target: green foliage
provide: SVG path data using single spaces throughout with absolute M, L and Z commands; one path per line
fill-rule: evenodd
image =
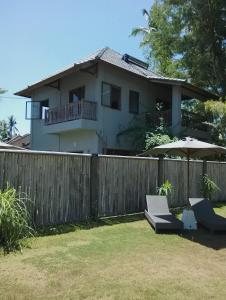
M 3 140 L 8 138 L 8 127 L 6 121 L 2 120 L 1 122 L 0 120 L 0 140 Z
M 159 72 L 167 76 L 185 78 L 200 86 L 207 88 L 211 88 L 214 92 L 226 95 L 226 31 L 226 2 L 221 0 L 211 0 L 207 1 L 199 0 L 155 0 L 149 12 L 144 13 L 147 20 L 147 26 L 133 29 L 132 35 L 142 35 L 141 46 L 145 48 L 148 58 L 153 67 Z
M 160 123 L 160 125 L 158 126 L 149 125 L 145 123 L 145 124 L 140 120 L 136 120 L 125 130 L 121 131 L 118 135 L 118 137 L 123 136 L 126 138 L 130 139 L 130 141 L 133 145 L 134 149 L 138 152 L 142 152 L 142 151 L 150 149 L 156 146 L 168 143 L 174 141 L 178 140 L 177 139 L 176 137 L 172 138 L 165 123 L 163 119 L 159 117 Z
M 164 196 L 168 196 L 172 191 L 173 187 L 171 183 L 170 184 L 169 180 L 167 180 L 159 187 L 157 187 L 157 193 L 160 195 Z
M 21 250 L 24 243 L 27 238 L 33 236 L 34 230 L 29 226 L 30 217 L 25 204 L 29 201 L 27 196 L 17 192 L 15 189 L 8 186 L 5 190 L 0 190 L 0 245 L 3 249 L 5 253 L 9 253 L 10 251 Z
M 193 99 L 189 100 L 186 100 L 182 101 L 181 105 L 181 109 L 191 113 L 198 114 L 202 116 L 205 116 L 205 106 L 203 102 L 197 99 Z
M 206 102 L 205 102 L 204 106 L 207 119 L 207 123 L 211 128 L 211 132 L 212 140 L 218 144 L 220 144 L 224 146 L 226 145 L 226 102 L 222 100 L 224 99 L 219 99 L 219 101 L 210 100 Z
M 172 142 L 176 141 L 178 139 L 175 137 L 171 137 L 171 136 L 166 125 L 165 126 L 164 120 L 161 119 L 160 122 L 160 126 L 158 126 L 154 129 L 152 131 L 148 131 L 146 134 L 145 145 L 145 150 L 148 150 L 154 147 Z
M 220 189 L 214 181 L 210 179 L 210 178 L 206 173 L 202 178 L 202 189 L 203 195 L 204 197 L 209 199 L 210 200 L 212 199 L 212 195 L 216 192 L 220 190 Z
M 16 126 L 17 123 L 15 118 L 12 114 L 11 116 L 9 116 L 7 121 L 3 120 L 1 121 L 0 119 L 0 140 L 9 139 L 10 139 L 14 136 L 20 133 L 17 127 Z
M 165 144 L 176 141 L 177 139 L 176 137 L 172 138 L 169 135 L 165 134 L 158 133 L 152 132 L 148 132 L 146 136 L 146 142 L 145 149 L 148 150 L 154 147 Z

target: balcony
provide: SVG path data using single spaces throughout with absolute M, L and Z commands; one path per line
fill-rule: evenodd
M 70 103 L 64 106 L 59 107 L 51 108 L 45 112 L 45 125 L 50 125 L 64 122 L 83 119 L 87 120 L 91 120 L 95 121 L 96 119 L 96 102 L 91 101 L 87 101 L 81 100 L 83 101 L 78 101 L 74 103 Z
M 97 112 L 97 103 L 92 101 L 88 101 L 82 100 L 83 101 L 78 101 L 74 103 L 70 103 L 64 106 L 52 108 L 45 112 L 45 117 L 44 124 L 47 126 L 43 126 L 43 132 L 49 134 L 59 134 L 71 131 L 80 129 L 89 130 L 96 130 L 97 124 L 96 120 L 97 120 L 96 114 Z

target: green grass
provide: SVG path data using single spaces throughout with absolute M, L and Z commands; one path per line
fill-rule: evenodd
M 142 215 L 136 215 L 123 218 L 110 219 L 95 223 L 61 226 L 39 230 L 40 237 L 33 240 L 31 249 L 25 249 L 23 254 L 15 253 L 5 256 L 0 254 L 0 299 L 115 299 L 226 299 L 226 234 L 218 234 L 212 235 L 202 229 L 194 233 L 187 233 L 182 235 L 172 234 L 160 234 L 156 235 Z M 226 207 L 220 206 L 215 210 L 222 215 L 226 216 Z

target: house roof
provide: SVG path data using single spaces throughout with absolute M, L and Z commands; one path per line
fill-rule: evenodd
M 17 95 L 27 97 L 31 97 L 31 93 L 37 88 L 53 83 L 62 78 L 74 72 L 90 66 L 94 63 L 101 61 L 107 63 L 124 70 L 134 74 L 140 77 L 145 78 L 153 82 L 165 84 L 183 85 L 182 86 L 200 94 L 203 96 L 213 98 L 217 98 L 217 96 L 203 89 L 190 84 L 186 80 L 175 78 L 166 77 L 162 76 L 129 61 L 125 61 L 123 58 L 123 55 L 113 50 L 108 47 L 104 47 L 106 48 L 101 49 L 81 60 L 67 68 L 55 74 L 41 80 L 31 85 L 26 88 L 15 93 Z
M 7 140 L 7 144 L 8 144 L 19 147 L 29 149 L 30 147 L 30 134 L 25 134 L 21 136 L 21 135 L 14 136 L 13 138 L 8 141 Z
M 22 150 L 23 148 L 8 144 L 9 143 L 5 143 L 0 141 L 0 149 L 6 150 L 4 149 L 15 150 Z

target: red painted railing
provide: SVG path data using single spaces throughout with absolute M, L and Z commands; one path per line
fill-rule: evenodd
M 78 101 L 74 103 L 70 103 L 64 106 L 59 107 L 51 108 L 45 112 L 45 125 L 49 125 L 68 121 L 81 119 L 96 120 L 96 103 L 97 102 L 81 100 L 83 101 Z

